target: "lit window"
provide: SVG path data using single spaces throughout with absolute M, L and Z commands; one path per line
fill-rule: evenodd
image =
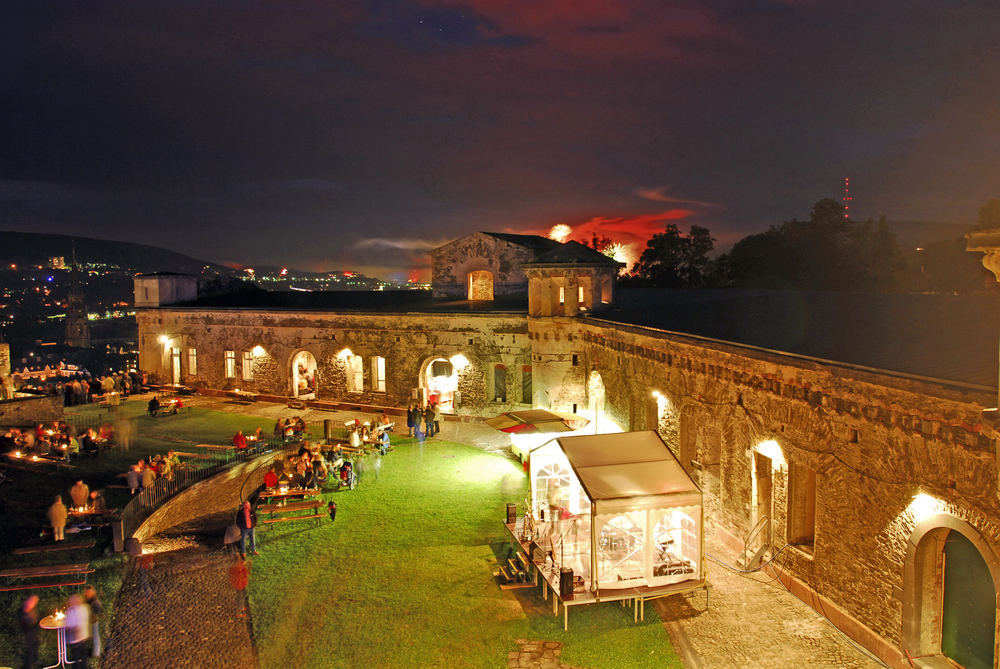
M 373 390 L 376 392 L 386 392 L 385 367 L 385 358 L 377 356 L 373 359 L 372 366 L 372 380 Z
M 565 287 L 561 286 L 559 288 L 559 304 L 561 305 L 565 304 Z
M 583 286 L 579 286 L 578 289 L 578 301 L 581 305 L 584 303 L 585 293 Z
M 225 374 L 225 379 L 236 379 L 236 353 L 232 350 L 224 350 Z
M 245 380 L 253 380 L 253 353 L 248 351 L 242 352 L 242 378 Z
M 188 360 L 188 371 L 189 375 L 193 376 L 197 376 L 197 353 L 195 348 L 190 348 L 187 350 Z
M 346 357 L 346 373 L 347 391 L 357 393 L 363 392 L 363 356 L 351 355 Z

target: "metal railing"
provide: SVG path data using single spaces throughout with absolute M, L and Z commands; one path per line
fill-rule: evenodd
M 211 455 L 207 459 L 186 461 L 185 466 L 173 469 L 172 478 L 162 477 L 157 478 L 151 487 L 142 487 L 123 509 L 120 516 L 122 539 L 131 537 L 146 518 L 165 501 L 193 484 L 210 477 L 236 464 L 244 462 L 265 453 L 285 447 L 284 442 L 271 440 L 264 447 L 239 451 L 233 450 Z

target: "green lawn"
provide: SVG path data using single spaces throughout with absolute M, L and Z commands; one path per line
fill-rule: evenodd
M 377 481 L 370 457 L 358 489 L 324 494 L 338 503 L 337 521 L 287 523 L 258 531 L 261 555 L 254 560 L 249 591 L 255 635 L 262 669 L 349 667 L 503 667 L 518 638 L 564 641 L 563 662 L 589 667 L 681 667 L 655 611 L 648 606 L 646 623 L 634 624 L 631 610 L 614 603 L 574 608 L 570 613 L 570 630 L 566 633 L 537 589 L 500 592 L 493 575 L 497 553 L 506 558 L 508 547 L 501 523 L 505 501 L 519 503 L 525 496 L 526 479 L 518 463 L 462 445 L 432 440 L 422 450 L 408 440 L 385 458 Z

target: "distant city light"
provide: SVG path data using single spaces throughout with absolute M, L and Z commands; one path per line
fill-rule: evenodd
M 565 243 L 572 232 L 572 228 L 566 224 L 556 224 L 549 230 L 548 237 L 551 239 L 561 243 Z
M 280 272 L 280 276 L 287 276 L 288 274 L 288 269 L 286 268 L 282 268 Z

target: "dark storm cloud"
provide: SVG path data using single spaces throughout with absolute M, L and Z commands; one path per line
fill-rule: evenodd
M 806 212 L 817 198 L 836 195 L 843 176 L 852 177 L 858 214 L 966 222 L 987 198 L 1000 195 L 999 53 L 993 34 L 1000 12 L 993 2 L 864 2 L 705 0 L 590 0 L 344 1 L 235 2 L 223 0 L 106 1 L 87 3 L 31 2 L 9 8 L 0 32 L 4 103 L 0 110 L 0 228 L 53 230 L 155 243 L 216 260 L 323 268 L 410 267 L 426 259 L 422 248 L 477 229 L 541 230 L 561 221 L 636 238 L 669 220 L 707 225 L 724 240 Z M 368 240 L 411 240 L 409 244 L 364 243 Z

